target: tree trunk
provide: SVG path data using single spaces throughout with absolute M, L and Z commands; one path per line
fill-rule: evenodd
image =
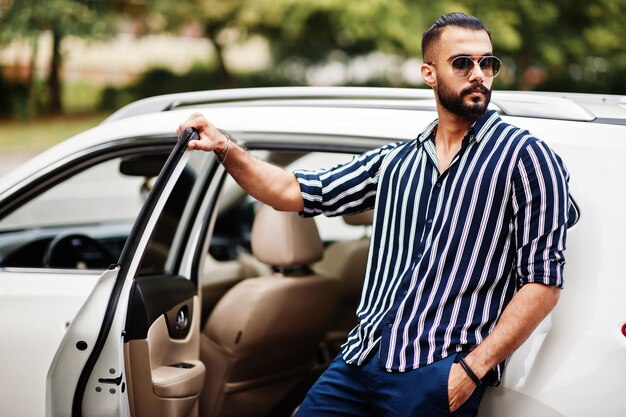
M 49 95 L 49 111 L 52 113 L 61 113 L 62 111 L 61 95 L 60 76 L 61 56 L 60 47 L 62 39 L 62 34 L 58 29 L 54 28 L 52 29 L 53 37 L 52 53 L 48 78 L 47 83 Z
M 29 65 L 27 80 L 27 105 L 30 116 L 36 113 L 37 109 L 37 88 L 35 87 L 36 81 L 36 63 L 38 54 L 39 38 L 39 34 L 34 35 L 31 41 L 31 57 Z
M 226 66 L 224 59 L 224 48 L 217 40 L 218 35 L 217 31 L 207 30 L 210 39 L 215 49 L 216 62 L 217 66 L 217 86 L 220 88 L 231 88 L 236 86 L 233 78 L 231 74 Z

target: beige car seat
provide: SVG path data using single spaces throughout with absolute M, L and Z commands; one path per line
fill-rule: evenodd
M 253 227 L 251 240 L 253 254 L 261 261 L 283 271 L 274 275 L 243 280 L 228 291 L 216 306 L 203 329 L 201 343 L 201 358 L 207 369 L 205 383 L 200 403 L 200 416 L 209 417 L 269 416 L 307 374 L 315 363 L 320 343 L 323 339 L 335 314 L 337 295 L 337 280 L 312 273 L 307 266 L 323 257 L 323 247 L 313 219 L 302 219 L 295 213 L 278 212 L 267 206 L 262 206 L 257 213 Z
M 346 341 L 348 334 L 357 324 L 356 310 L 359 303 L 365 275 L 370 241 L 369 228 L 373 222 L 373 209 L 356 214 L 343 216 L 343 220 L 349 225 L 365 227 L 364 234 L 360 239 L 333 243 L 326 248 L 323 259 L 312 267 L 317 274 L 338 278 L 339 284 L 339 301 L 335 317 L 325 339 L 330 357 L 334 357 L 339 351 L 342 344 Z

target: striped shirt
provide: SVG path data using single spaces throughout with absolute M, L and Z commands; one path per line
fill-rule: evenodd
M 470 128 L 463 139 L 461 148 L 445 172 L 439 173 L 434 141 L 436 119 L 414 140 L 390 144 L 367 152 L 348 163 L 325 170 L 295 172 L 305 204 L 303 216 L 322 214 L 333 216 L 354 213 L 375 208 L 374 222 L 363 290 L 357 313 L 359 324 L 351 331 L 341 353 L 347 363 L 362 364 L 374 347 L 380 346 L 380 366 L 386 370 L 402 372 L 426 365 L 460 351 L 469 351 L 492 331 L 500 314 L 521 286 L 533 282 L 562 287 L 568 211 L 568 174 L 560 158 L 543 142 L 526 131 L 506 123 L 493 111 L 489 111 Z

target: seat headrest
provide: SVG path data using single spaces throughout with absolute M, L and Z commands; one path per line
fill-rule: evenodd
M 297 213 L 289 212 L 279 212 L 268 206 L 261 205 L 256 215 L 251 232 L 251 244 L 253 254 L 261 261 L 272 266 L 283 267 L 291 267 L 308 265 L 323 258 L 323 245 L 314 220 L 310 218 L 301 218 Z
M 354 214 L 346 215 L 343 216 L 343 221 L 349 225 L 358 226 L 369 226 L 373 224 L 373 216 L 374 210 L 367 210 L 365 211 Z

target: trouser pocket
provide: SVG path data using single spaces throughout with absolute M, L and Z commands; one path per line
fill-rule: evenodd
M 452 365 L 457 361 L 458 352 L 457 354 L 452 354 L 448 357 L 440 361 L 440 369 L 439 369 L 441 377 L 439 387 L 440 385 L 440 396 L 442 403 L 442 409 L 448 412 L 449 415 L 452 415 L 449 404 L 448 387 L 449 389 L 449 378 Z

